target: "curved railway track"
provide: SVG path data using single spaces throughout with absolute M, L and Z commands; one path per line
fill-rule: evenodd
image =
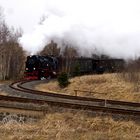
M 135 115 L 140 116 L 140 103 L 129 102 L 110 100 L 100 99 L 84 97 L 60 94 L 38 91 L 24 87 L 24 84 L 27 82 L 32 82 L 30 81 L 17 81 L 19 82 L 12 83 L 10 86 L 11 88 L 16 90 L 34 95 L 42 95 L 46 98 L 44 99 L 40 99 L 24 98 L 18 97 L 2 96 L 1 94 L 0 99 L 0 100 L 14 102 L 27 103 L 31 103 L 39 105 L 48 104 L 48 105 L 65 107 L 65 108 L 84 109 L 89 110 L 100 111 L 110 113 L 124 114 Z

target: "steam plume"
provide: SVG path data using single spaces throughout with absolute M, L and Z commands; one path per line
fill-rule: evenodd
M 59 44 L 60 48 L 62 45 L 62 40 L 73 46 L 78 47 L 82 55 L 92 54 L 96 51 L 115 57 L 132 58 L 140 56 L 140 9 L 139 11 L 140 4 L 139 0 L 79 0 L 47 0 L 46 12 L 45 14 L 47 18 L 40 24 L 38 24 L 30 34 L 25 34 L 20 38 L 20 42 L 26 51 L 34 54 L 43 49 L 44 45 L 52 40 Z

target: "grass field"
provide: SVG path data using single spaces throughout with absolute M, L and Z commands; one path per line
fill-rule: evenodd
M 3 140 L 139 140 L 140 138 L 140 125 L 138 122 L 128 121 L 115 121 L 110 117 L 104 117 L 102 116 L 94 117 L 82 112 L 83 111 L 73 112 L 68 111 L 64 113 L 48 113 L 45 117 L 45 118 L 38 122 L 33 124 L 21 124 L 13 122 L 12 121 L 6 124 L 0 124 L 0 139 Z
M 5 124 L 2 121 L 0 124 L 0 140 L 140 140 L 140 120 L 132 120 L 127 116 L 123 117 L 126 119 L 120 118 L 117 114 L 114 118 L 110 115 L 105 116 L 99 113 L 95 112 L 80 111 L 76 110 L 72 111 L 68 109 L 61 111 L 59 108 L 55 109 L 48 107 L 47 113 L 43 119 L 39 120 L 39 122 L 33 123 L 21 124 L 12 120 Z M 58 85 L 56 81 L 53 81 L 49 83 L 39 85 L 35 88 L 43 91 L 47 91 L 49 90 L 73 95 L 75 94 L 74 90 L 76 89 L 93 91 L 100 92 L 95 94 L 91 93 L 92 94 L 82 92 L 78 92 L 78 95 L 83 96 L 90 96 L 100 98 L 105 98 L 119 100 L 131 101 L 140 102 L 140 93 L 134 90 L 134 85 L 130 83 L 125 82 L 119 78 L 117 74 L 105 74 L 103 75 L 92 75 L 77 77 L 70 80 L 71 84 L 67 88 L 61 89 Z
M 136 91 L 135 92 L 135 88 L 134 84 L 127 82 L 126 82 L 119 77 L 118 74 L 104 74 L 102 75 L 91 75 L 78 77 L 72 78 L 70 81 L 71 83 L 68 87 L 61 89 L 56 81 L 54 81 L 44 84 L 39 85 L 35 88 L 38 90 L 45 91 L 51 90 L 49 91 L 55 91 L 59 93 L 62 93 L 71 95 L 75 95 L 74 89 L 85 90 L 94 92 L 98 92 L 96 93 L 78 92 L 78 95 L 81 96 L 88 96 L 98 98 L 108 99 L 119 100 L 127 101 L 140 102 L 140 92 Z

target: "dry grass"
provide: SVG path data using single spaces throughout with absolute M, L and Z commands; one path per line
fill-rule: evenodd
M 50 90 L 66 94 L 75 95 L 75 94 L 74 90 L 77 89 L 82 90 L 86 90 L 94 92 L 98 92 L 99 93 L 94 93 L 78 92 L 78 95 L 81 96 L 89 96 L 97 98 L 103 98 L 117 100 L 132 101 L 136 102 L 140 102 L 140 92 L 137 92 L 133 89 L 135 88 L 133 84 L 125 81 L 121 79 L 118 75 L 119 74 L 105 74 L 101 75 L 92 75 L 84 76 L 73 78 L 70 80 L 71 84 L 66 88 L 62 89 L 59 87 L 57 82 L 55 81 L 50 82 L 45 84 L 38 85 L 36 88 L 37 90 L 46 91 Z
M 59 111 L 55 112 L 51 107 L 50 110 L 43 119 L 36 123 L 21 124 L 14 121 L 10 121 L 5 124 L 0 122 L 0 140 L 140 140 L 140 121 L 124 120 L 118 120 L 116 121 L 110 116 L 94 115 L 97 113 L 90 115 L 82 111 L 70 111 L 66 110 L 60 113 Z M 79 95 L 84 96 L 91 96 L 101 98 L 107 98 L 120 100 L 137 101 L 139 102 L 140 93 L 134 92 L 132 84 L 124 82 L 118 78 L 117 74 L 103 74 L 105 75 L 100 75 L 84 76 L 71 79 L 71 83 L 68 88 L 61 89 L 57 84 L 57 82 L 53 81 L 49 83 L 40 85 L 35 88 L 45 91 L 48 90 L 66 93 L 67 94 L 74 94 L 74 89 L 89 90 L 98 92 L 102 92 L 96 94 L 78 93 Z
M 0 96 L 1 95 L 7 96 L 9 94 L 5 92 L 0 92 Z
M 10 84 L 15 81 L 11 80 L 0 80 L 0 84 Z
M 79 111 L 80 112 L 74 113 L 70 112 L 64 113 L 50 113 L 46 115 L 44 119 L 39 122 L 32 124 L 21 124 L 14 122 L 11 121 L 5 124 L 0 124 L 0 139 L 3 140 L 139 140 L 140 138 L 140 126 L 139 124 L 132 121 L 115 121 L 110 117 L 90 117 L 85 114 L 84 113 Z
M 33 111 L 29 110 L 31 111 L 26 110 L 16 109 L 6 108 L 0 107 L 0 112 L 6 113 L 7 112 L 13 114 L 21 114 L 29 116 L 33 116 L 42 117 L 43 115 L 44 114 L 38 111 Z

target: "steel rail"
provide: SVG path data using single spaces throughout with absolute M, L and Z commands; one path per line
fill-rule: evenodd
M 20 81 L 11 84 L 10 87 L 16 90 L 32 94 L 39 95 L 43 95 L 49 98 L 50 97 L 52 97 L 52 100 L 47 99 L 43 100 L 29 99 L 30 98 L 22 99 L 24 98 L 20 99 L 19 100 L 19 96 L 18 98 L 19 103 L 20 101 L 27 100 L 24 102 L 41 103 L 46 103 L 50 105 L 54 105 L 63 107 L 74 108 L 82 109 L 95 110 L 99 110 L 103 112 L 116 113 L 122 114 L 139 115 L 140 117 L 140 103 L 129 102 L 119 101 L 109 100 L 92 98 L 76 96 L 67 95 L 45 92 L 33 90 L 23 87 L 23 84 L 27 82 L 28 81 Z M 16 98 L 14 97 L 16 101 L 18 99 Z M 56 100 L 59 98 L 61 100 Z
M 47 96 L 58 97 L 68 99 L 73 99 L 86 101 L 90 101 L 99 102 L 105 104 L 106 101 L 106 104 L 118 105 L 122 105 L 132 107 L 140 107 L 140 103 L 134 102 L 121 101 L 113 100 L 106 99 L 92 98 L 91 97 L 89 98 L 90 97 L 76 96 L 70 95 L 58 94 L 51 92 L 47 92 L 39 91 L 31 89 L 29 89 L 23 86 L 24 83 L 29 82 L 31 81 L 24 81 L 22 82 L 18 84 L 17 83 L 17 88 L 18 86 L 19 90 L 24 91 L 31 92 L 29 93 L 40 95 Z

